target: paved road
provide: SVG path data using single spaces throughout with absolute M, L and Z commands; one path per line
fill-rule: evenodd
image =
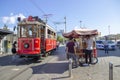
M 114 65 L 113 70 L 114 68 L 113 75 L 113 79 L 116 80 L 120 80 L 119 73 L 120 75 L 120 50 L 118 49 L 115 51 L 110 51 L 109 55 L 106 55 L 103 50 L 98 50 L 98 55 L 99 61 L 96 65 L 84 66 L 80 66 L 77 68 L 72 69 L 72 76 L 73 77 L 69 78 L 68 71 L 68 61 L 66 60 L 64 46 L 62 46 L 56 51 L 55 51 L 54 55 L 47 57 L 41 62 L 39 62 L 35 63 L 30 61 L 26 61 L 19 59 L 15 63 L 11 63 L 11 55 L 3 56 L 3 54 L 0 58 L 0 80 L 34 80 L 109 80 L 109 62 L 112 62 Z M 22 71 L 24 71 L 25 72 L 20 72 Z M 16 76 L 18 74 L 20 75 Z M 18 73 L 22 73 L 20 74 Z
M 38 71 L 35 73 L 33 73 L 33 75 L 30 80 L 109 80 L 109 62 L 112 62 L 114 65 L 113 70 L 114 68 L 113 75 L 113 79 L 116 80 L 120 80 L 119 73 L 120 75 L 120 50 L 112 51 L 111 50 L 109 56 L 105 54 L 103 50 L 98 50 L 99 62 L 95 65 L 85 66 L 81 66 L 77 68 L 72 69 L 72 76 L 73 77 L 69 78 L 68 69 L 68 62 L 69 61 L 65 60 L 64 47 L 61 47 L 58 51 L 58 55 L 57 55 L 51 60 L 43 67 Z M 39 67 L 38 65 L 37 67 Z

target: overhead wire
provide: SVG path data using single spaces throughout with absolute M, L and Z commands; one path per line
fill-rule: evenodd
M 46 13 L 32 0 L 28 0 L 31 1 L 32 4 L 40 11 L 44 14 Z
M 47 15 L 44 10 L 39 7 L 41 6 L 39 6 L 34 2 L 36 1 L 30 0 L 29 1 L 41 12 L 42 12 L 43 15 Z M 55 25 L 56 25 L 53 21 L 49 19 L 49 21 L 53 23 Z M 47 18 L 49 17 L 43 16 Z

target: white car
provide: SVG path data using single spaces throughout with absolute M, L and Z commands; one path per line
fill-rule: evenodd
M 116 43 L 113 41 L 109 40 L 107 43 L 108 45 L 108 49 L 111 50 L 115 50 L 116 48 Z M 97 41 L 96 42 L 96 48 L 99 49 L 104 49 L 104 41 L 106 40 L 99 40 Z
M 104 49 L 104 45 L 102 40 L 97 40 L 96 43 L 96 48 L 99 49 Z
M 120 41 L 117 41 L 116 44 L 119 48 L 120 46 Z
M 108 41 L 108 48 L 111 50 L 115 50 L 116 48 L 116 43 L 113 41 Z

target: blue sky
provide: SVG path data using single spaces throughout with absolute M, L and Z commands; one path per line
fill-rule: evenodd
M 64 18 L 66 15 L 67 27 L 67 32 L 68 32 L 74 29 L 80 28 L 80 21 L 82 21 L 81 24 L 81 26 L 89 29 L 97 29 L 100 33 L 101 31 L 101 35 L 108 35 L 110 31 L 110 34 L 115 34 L 120 33 L 120 0 L 0 0 L 0 28 L 2 28 L 4 24 L 8 25 L 11 30 L 12 30 L 13 26 L 15 26 L 17 22 L 16 20 L 18 16 L 21 16 L 23 18 L 27 17 L 30 15 L 34 16 L 38 16 L 43 19 L 45 19 L 44 16 L 46 14 L 50 14 L 52 15 L 48 16 L 48 24 L 52 26 L 55 30 L 57 25 L 57 30 L 64 29 L 64 24 L 54 25 L 55 22 L 64 22 Z M 108 27 L 109 26 L 111 27 Z

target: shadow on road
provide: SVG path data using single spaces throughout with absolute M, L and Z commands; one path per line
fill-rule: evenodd
M 18 57 L 13 61 L 12 60 L 12 55 L 3 55 L 5 56 L 1 55 L 0 58 L 0 66 L 4 66 L 17 65 L 15 66 L 24 65 L 28 65 L 32 63 L 40 63 L 42 61 L 39 61 L 37 62 L 31 59 L 22 59 Z
M 68 70 L 68 63 L 66 62 L 60 62 L 56 63 L 47 63 L 45 64 L 32 67 L 33 71 L 33 74 L 61 74 Z
M 115 67 L 120 67 L 120 65 L 115 65 Z
M 62 80 L 60 79 L 71 78 L 68 76 L 63 77 L 53 78 L 50 80 L 60 80 L 58 79 Z

